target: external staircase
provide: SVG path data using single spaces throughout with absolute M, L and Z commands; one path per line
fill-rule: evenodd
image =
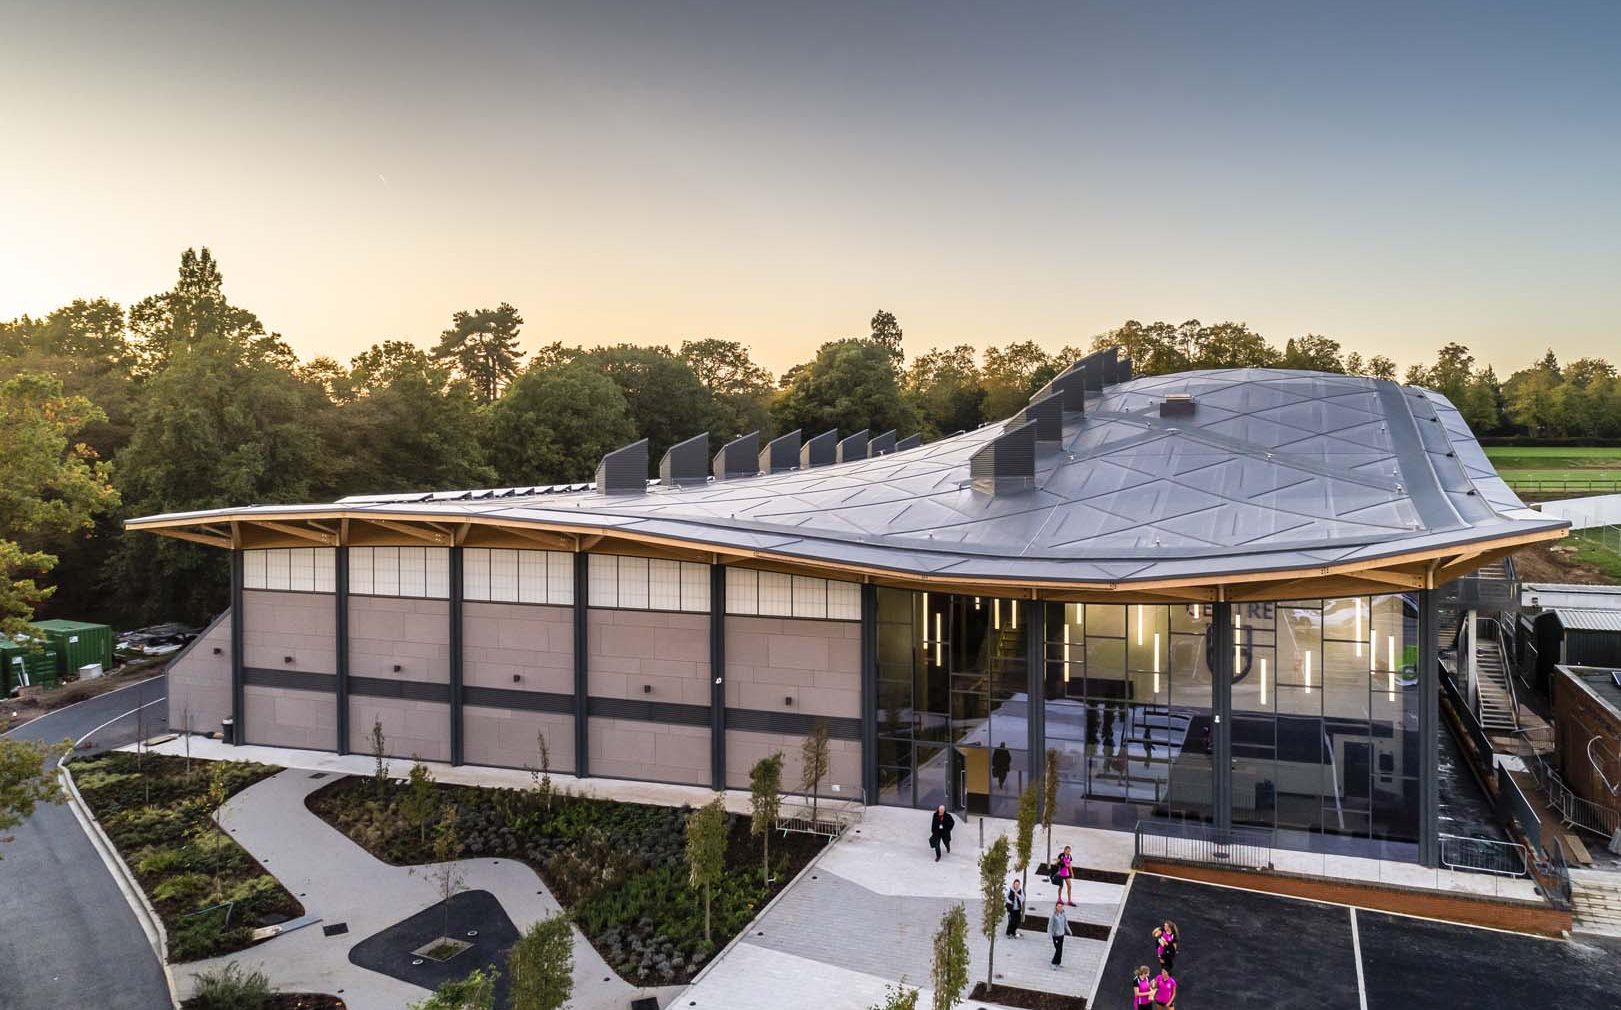
M 1575 932 L 1615 937 L 1621 937 L 1621 872 L 1571 869 L 1570 873 Z
M 1474 661 L 1477 680 L 1478 716 L 1482 727 L 1488 735 L 1512 735 L 1520 728 L 1518 703 L 1512 685 L 1509 680 L 1510 674 L 1500 641 L 1495 635 L 1483 634 L 1476 637 Z

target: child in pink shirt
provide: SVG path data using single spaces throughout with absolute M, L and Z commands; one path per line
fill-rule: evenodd
M 1154 981 L 1150 976 L 1147 965 L 1136 968 L 1132 989 L 1133 1005 L 1138 1010 L 1143 1010 L 1152 1004 L 1155 992 Z
M 1157 1007 L 1173 1008 L 1177 984 L 1167 971 L 1162 968 L 1160 972 L 1154 979 L 1154 1002 Z

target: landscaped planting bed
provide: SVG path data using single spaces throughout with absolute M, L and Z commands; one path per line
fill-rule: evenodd
M 162 919 L 168 938 L 170 960 L 178 964 L 248 948 L 252 929 L 303 915 L 303 906 L 212 820 L 213 803 L 281 770 L 272 766 L 241 762 L 193 762 L 188 776 L 185 758 L 114 752 L 71 762 L 75 784 Z
M 824 845 L 820 837 L 772 834 L 770 846 L 775 883 L 769 889 L 763 883 L 760 839 L 750 835 L 748 818 L 730 816 L 725 877 L 712 893 L 712 943 L 703 942 L 704 906 L 702 893 L 690 887 L 684 855 L 684 825 L 688 810 L 553 794 L 549 809 L 538 791 L 437 785 L 441 805 L 454 805 L 465 858 L 493 857 L 519 859 L 534 868 L 607 962 L 633 985 L 664 985 L 686 982 L 760 910 Z M 408 788 L 394 781 L 381 793 L 374 779 L 349 776 L 309 796 L 308 808 L 378 857 L 397 866 L 433 862 L 431 826 L 425 844 L 421 825 L 411 823 L 402 804 Z

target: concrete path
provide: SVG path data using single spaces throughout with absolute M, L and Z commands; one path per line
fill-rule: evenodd
M 427 990 L 350 964 L 347 952 L 359 941 L 440 901 L 430 867 L 393 867 L 375 858 L 305 808 L 305 796 L 332 781 L 331 776 L 314 777 L 308 770 L 288 769 L 232 796 L 218 818 L 228 832 L 304 903 L 307 912 L 322 918 L 322 923 L 285 934 L 243 952 L 175 968 L 183 996 L 192 990 L 194 972 L 231 961 L 264 970 L 280 989 L 341 994 L 351 1010 L 398 1010 L 427 995 Z M 458 861 L 466 889 L 491 891 L 520 930 L 558 910 L 558 904 L 532 869 L 513 860 L 481 859 Z M 637 990 L 619 978 L 576 929 L 574 1010 L 622 1010 L 634 996 L 659 994 L 658 990 Z M 348 933 L 325 937 L 322 925 L 346 922 Z
M 149 1010 L 169 1006 L 169 992 L 162 967 L 132 910 L 71 811 L 64 805 L 44 805 L 13 831 L 14 841 L 0 844 L 0 1008 L 7 1010 L 57 1010 L 64 1007 L 94 1007 L 109 1010 Z M 87 745 L 98 748 L 134 741 L 139 728 L 151 733 L 164 728 L 166 680 L 161 676 L 44 715 L 8 734 L 16 738 L 45 741 L 76 740 L 95 730 Z M 146 704 L 142 718 L 124 714 Z
M 984 980 L 989 943 L 980 931 L 979 818 L 971 818 L 956 829 L 953 852 L 936 863 L 926 840 L 929 812 L 872 807 L 863 820 L 781 896 L 742 940 L 682 994 L 680 1004 L 704 1010 L 859 1010 L 880 1001 L 887 986 L 902 980 L 924 991 L 927 1006 L 933 935 L 942 914 L 957 902 L 965 906 L 970 928 L 971 980 Z M 1052 947 L 1044 932 L 1025 930 L 1013 941 L 997 936 L 997 983 L 1084 997 L 1090 993 L 1109 945 L 1104 942 L 1071 937 L 1065 942 L 1063 967 L 1055 973 L 1050 966 Z M 1056 828 L 1055 850 L 1070 843 L 1081 866 L 1125 872 L 1130 866 L 1130 835 L 1076 828 Z M 1112 925 L 1126 887 L 1078 881 L 1073 891 L 1078 907 L 1066 910 L 1072 920 Z M 1056 890 L 1032 877 L 1029 912 L 1045 917 L 1051 910 Z M 1011 821 L 984 820 L 985 844 L 1012 830 Z M 1036 860 L 1045 855 L 1045 839 L 1037 829 Z M 996 1004 L 976 999 L 964 1005 L 992 1007 Z

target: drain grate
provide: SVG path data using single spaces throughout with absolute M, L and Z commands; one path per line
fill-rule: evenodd
M 656 998 L 652 997 L 633 999 L 630 1005 L 631 1010 L 659 1010 L 658 1002 Z
M 344 934 L 348 932 L 348 927 L 346 922 L 342 922 L 323 926 L 323 932 L 325 936 L 332 936 Z
M 308 776 L 310 779 L 315 780 L 324 779 L 329 774 L 324 772 L 315 772 Z

